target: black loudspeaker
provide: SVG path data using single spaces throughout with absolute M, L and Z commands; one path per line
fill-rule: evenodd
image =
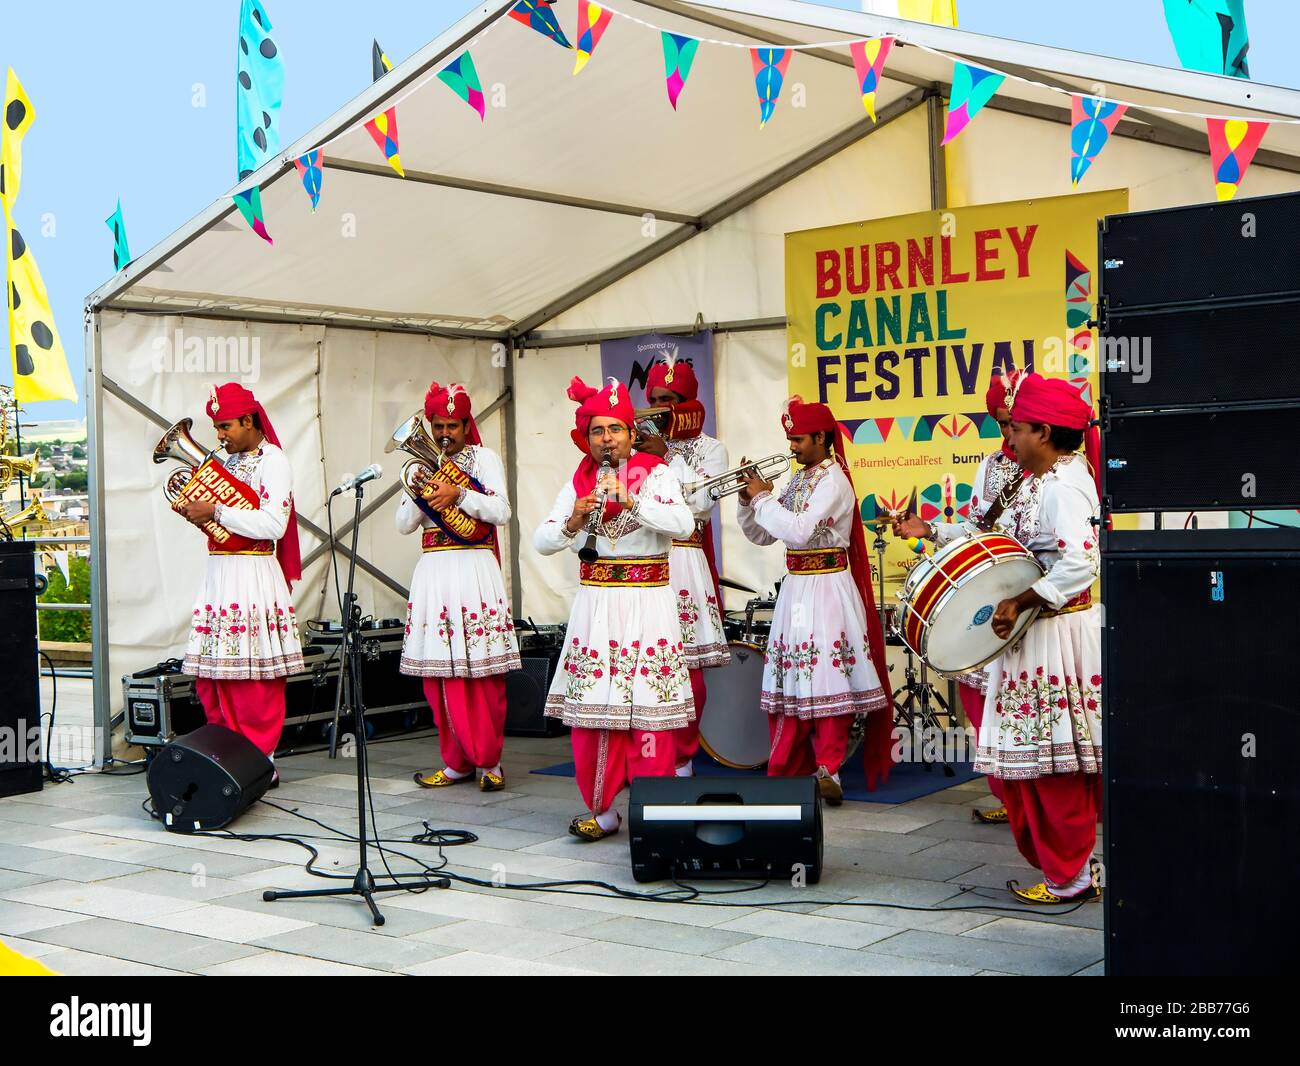
M 1300 243 L 1294 238 L 1300 227 L 1300 195 L 1293 193 L 1106 217 L 1101 229 L 1102 288 L 1109 311 L 1191 302 L 1300 293 Z
M 1292 896 L 1300 794 L 1295 754 L 1300 750 L 1300 704 L 1293 672 L 1300 640 L 1300 532 L 1273 529 L 1245 535 L 1239 530 L 1113 532 L 1103 543 L 1105 800 L 1107 971 L 1115 975 L 1279 975 L 1291 962 L 1295 920 Z
M 1103 493 L 1112 512 L 1283 509 L 1300 505 L 1300 465 L 1290 453 L 1289 443 L 1300 438 L 1300 406 L 1265 410 L 1241 408 L 1119 416 L 1107 419 L 1103 440 Z
M 642 777 L 632 780 L 629 809 L 630 848 L 633 877 L 639 882 L 679 879 L 769 879 L 787 882 L 801 876 L 807 884 L 818 883 L 822 870 L 823 841 L 820 799 L 815 778 Z
M 1108 412 L 1113 415 L 1132 411 L 1300 401 L 1300 359 L 1295 358 L 1296 324 L 1300 317 L 1300 298 L 1281 301 L 1227 304 L 1142 312 L 1109 312 L 1102 317 L 1099 347 L 1102 367 L 1101 382 Z
M 151 760 L 146 778 L 153 808 L 169 830 L 184 833 L 221 828 L 228 824 L 262 796 L 270 785 L 274 769 L 272 762 L 253 744 L 243 736 L 220 725 L 208 724 L 167 744 Z
M 557 652 L 521 656 L 521 668 L 505 674 L 507 709 L 505 735 L 512 736 L 548 737 L 558 735 L 565 730 L 557 719 L 546 718 L 544 714 L 546 695 L 558 665 L 559 656 Z
M 0 797 L 40 791 L 43 783 L 40 750 L 41 724 L 36 612 L 36 577 L 32 542 L 0 542 L 0 675 L 5 689 L 0 699 Z

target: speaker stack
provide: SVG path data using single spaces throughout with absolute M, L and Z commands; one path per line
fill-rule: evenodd
M 36 580 L 33 546 L 29 541 L 0 542 L 0 675 L 5 689 L 0 699 L 0 796 L 34 792 L 42 789 L 42 771 L 39 748 L 41 719 L 37 649 Z
M 1296 826 L 1300 824 L 1300 701 L 1294 668 L 1300 643 L 1300 530 L 1258 526 L 1249 529 L 1112 531 L 1103 533 L 1106 927 L 1107 970 L 1113 975 L 1277 973 L 1280 931 L 1291 927 L 1290 885 Z M 1287 195 L 1109 217 L 1100 226 L 1099 346 L 1103 445 L 1103 510 L 1113 512 L 1300 509 L 1300 362 L 1294 349 L 1300 303 L 1300 195 Z

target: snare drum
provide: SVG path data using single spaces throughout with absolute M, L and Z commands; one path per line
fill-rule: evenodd
M 944 673 L 959 673 L 981 667 L 998 656 L 1009 645 L 1019 639 L 1037 617 L 1040 607 L 1021 612 L 1008 639 L 999 638 L 992 630 L 991 619 L 999 601 L 1023 594 L 1045 572 L 1029 550 L 1005 533 L 968 533 L 914 566 L 898 596 L 901 603 L 901 633 L 904 643 L 930 667 Z
M 731 659 L 728 666 L 708 670 L 708 699 L 699 730 L 701 747 L 721 765 L 737 769 L 755 769 L 766 765 L 770 754 L 769 715 L 759 706 L 765 661 L 765 648 L 757 644 L 733 640 L 730 644 Z

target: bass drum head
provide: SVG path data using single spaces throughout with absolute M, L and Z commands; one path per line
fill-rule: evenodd
M 708 670 L 706 676 L 708 697 L 705 710 L 700 722 L 700 743 L 705 752 L 721 765 L 736 769 L 756 769 L 765 766 L 771 753 L 767 714 L 760 707 L 761 688 L 765 662 L 765 648 L 756 644 L 734 641 L 730 643 L 731 661 L 727 666 Z
M 960 587 L 951 591 L 931 615 L 931 625 L 926 635 L 925 658 L 931 668 L 944 673 L 958 673 L 977 668 L 997 657 L 1007 646 L 1017 640 L 1037 616 L 1037 611 L 1022 612 L 1009 639 L 1000 638 L 993 632 L 991 621 L 999 601 L 1020 595 L 1042 576 L 1042 569 L 1029 557 L 1013 557 L 1002 560 L 967 578 Z

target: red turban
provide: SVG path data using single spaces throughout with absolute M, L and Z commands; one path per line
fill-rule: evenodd
M 425 419 L 431 422 L 436 418 L 448 418 L 466 421 L 466 441 L 472 445 L 481 445 L 482 441 L 475 421 L 472 416 L 472 405 L 470 396 L 462 384 L 454 383 L 444 387 L 434 380 L 430 386 L 424 401 Z
M 575 428 L 571 435 L 582 452 L 589 453 L 588 432 L 592 418 L 600 416 L 616 418 L 631 430 L 635 421 L 634 408 L 627 389 L 613 377 L 609 378 L 605 388 L 598 390 L 586 384 L 576 375 L 571 381 L 567 391 L 568 397 L 579 405 L 575 414 Z
M 665 358 L 663 362 L 655 363 L 648 372 L 645 389 L 647 396 L 655 387 L 663 387 L 679 395 L 685 400 L 697 399 L 699 386 L 698 381 L 692 367 L 688 363 L 678 362 L 675 350 L 673 354 Z
M 252 392 L 235 381 L 219 386 L 213 386 L 205 410 L 214 423 L 237 420 L 245 415 L 256 414 L 265 438 L 274 446 L 281 447 L 280 441 L 265 411 Z M 297 528 L 296 507 L 292 505 L 284 534 L 277 543 L 276 553 L 287 583 L 291 584 L 301 578 L 301 556 Z
M 995 417 L 998 408 L 1007 406 L 1006 396 L 1009 388 L 1013 391 L 1023 376 L 1024 371 L 1016 370 L 1009 376 L 1002 373 L 995 374 L 986 393 L 986 407 L 990 417 Z M 1004 437 L 1001 448 L 1002 454 L 1007 458 L 1012 460 L 1016 458 L 1014 451 Z
M 869 654 L 881 685 L 887 692 L 890 681 L 885 655 L 884 632 L 872 585 L 872 566 L 867 553 L 859 500 L 850 469 L 846 461 L 843 435 L 833 413 L 826 404 L 806 403 L 797 395 L 787 401 L 781 424 L 789 437 L 824 431 L 830 433 L 834 458 L 853 490 L 855 506 L 850 528 L 849 562 L 851 575 L 864 603 L 868 633 Z M 865 774 L 869 790 L 874 790 L 878 782 L 886 782 L 892 762 L 892 738 L 893 714 L 887 708 L 867 715 L 863 749 Z
M 1036 373 L 1028 373 L 1014 386 L 1008 396 L 1007 406 L 1016 422 L 1043 424 L 1085 431 L 1085 452 L 1100 494 L 1100 440 L 1092 408 L 1083 398 L 1078 387 L 1063 379 L 1047 379 Z

